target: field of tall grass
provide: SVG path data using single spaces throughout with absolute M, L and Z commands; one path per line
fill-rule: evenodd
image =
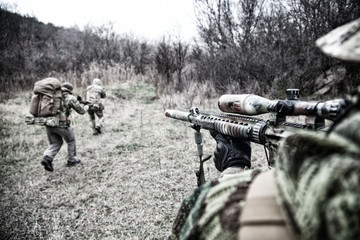
M 0 239 L 166 239 L 170 234 L 173 221 L 183 198 L 197 186 L 195 173 L 199 164 L 192 130 L 186 123 L 166 118 L 163 112 L 168 106 L 183 110 L 190 104 L 204 109 L 217 111 L 217 99 L 203 99 L 178 95 L 158 97 L 153 86 L 143 81 L 138 80 L 106 85 L 107 97 L 104 101 L 105 107 L 105 124 L 101 135 L 93 136 L 89 125 L 88 116 L 72 113 L 72 122 L 77 142 L 77 154 L 83 164 L 68 168 L 66 164 L 67 147 L 65 143 L 53 162 L 54 172 L 46 172 L 40 163 L 44 151 L 49 145 L 44 127 L 25 124 L 25 117 L 28 113 L 31 91 L 18 93 L 13 98 L 0 102 L 0 143 L 1 163 L 0 176 L 1 180 L 0 193 Z M 262 146 L 253 146 L 253 167 L 262 167 L 265 163 Z M 215 147 L 215 142 L 207 131 L 203 131 L 204 154 L 212 154 Z M 220 177 L 211 160 L 205 163 L 205 174 L 207 180 Z M 73 94 L 85 96 L 85 87 L 78 86 Z

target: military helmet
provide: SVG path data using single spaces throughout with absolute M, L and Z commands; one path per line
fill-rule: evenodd
M 333 30 L 324 36 L 320 38 L 316 41 L 316 44 L 326 55 L 343 60 L 360 62 L 360 18 L 357 19 Z
M 93 80 L 93 84 L 96 85 L 101 86 L 101 80 L 97 78 L 96 78 Z
M 61 90 L 64 91 L 66 91 L 72 93 L 73 89 L 73 85 L 72 84 L 68 82 L 64 82 L 61 86 Z

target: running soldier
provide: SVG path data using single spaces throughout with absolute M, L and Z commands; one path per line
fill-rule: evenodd
M 45 125 L 48 138 L 50 144 L 49 148 L 45 150 L 41 163 L 47 171 L 54 171 L 53 167 L 52 162 L 55 156 L 59 151 L 63 143 L 64 139 L 68 146 L 68 157 L 67 166 L 73 166 L 77 164 L 81 163 L 80 159 L 76 157 L 76 142 L 74 133 L 73 129 L 70 125 L 69 117 L 71 113 L 71 109 L 73 109 L 78 113 L 82 115 L 86 112 L 83 107 L 76 98 L 72 95 L 73 87 L 71 83 L 66 82 L 61 85 L 62 99 L 61 116 L 58 126 L 51 127 Z
M 101 129 L 104 121 L 104 117 L 103 113 L 104 107 L 102 103 L 101 104 L 101 99 L 106 97 L 106 93 L 104 89 L 101 85 L 102 85 L 101 80 L 97 78 L 93 79 L 93 84 L 87 87 L 87 102 L 89 102 L 88 109 L 88 113 L 90 117 L 90 126 L 93 131 L 93 135 L 96 135 L 101 133 Z M 97 123 L 96 124 L 95 115 L 99 118 Z

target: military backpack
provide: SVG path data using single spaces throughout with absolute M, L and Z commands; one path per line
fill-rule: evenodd
M 38 81 L 34 84 L 33 95 L 31 99 L 29 112 L 31 114 L 26 116 L 26 123 L 28 124 L 43 125 L 52 126 L 54 127 L 59 125 L 59 120 L 66 120 L 61 111 L 62 107 L 62 102 L 61 83 L 58 79 L 54 78 L 45 78 L 45 79 Z

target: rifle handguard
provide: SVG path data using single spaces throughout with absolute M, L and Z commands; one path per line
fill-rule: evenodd
M 192 110 L 189 112 L 184 112 L 176 110 L 169 110 L 169 109 L 165 111 L 165 115 L 172 118 L 192 123 L 199 126 L 204 129 L 210 130 L 212 129 L 217 131 L 223 134 L 238 138 L 245 140 L 253 141 L 257 143 L 263 144 L 265 141 L 263 137 L 263 131 L 265 131 L 267 123 L 258 119 L 252 118 L 246 118 L 246 120 L 252 123 L 251 125 L 242 123 L 240 117 L 233 115 L 231 119 L 231 115 L 224 116 L 215 113 L 201 112 L 198 110 Z

